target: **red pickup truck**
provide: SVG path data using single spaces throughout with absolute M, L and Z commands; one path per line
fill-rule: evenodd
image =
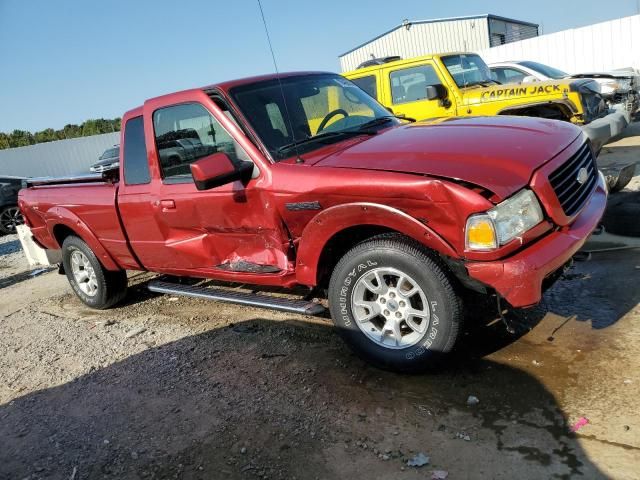
M 294 73 L 242 79 L 154 98 L 123 115 L 119 171 L 62 179 L 31 179 L 19 195 L 19 205 L 36 242 L 48 249 L 62 249 L 63 270 L 79 299 L 93 308 L 108 308 L 123 298 L 127 284 L 126 270 L 146 270 L 176 277 L 190 277 L 253 285 L 308 288 L 308 295 L 295 298 L 203 286 L 191 281 L 159 279 L 148 284 L 151 290 L 309 314 L 323 312 L 322 298 L 326 295 L 334 325 L 357 353 L 379 366 L 412 371 L 429 365 L 454 348 L 462 320 L 467 289 L 494 296 L 514 308 L 539 303 L 541 295 L 598 224 L 605 207 L 607 192 L 589 143 L 579 129 L 571 124 L 538 118 L 506 117 L 443 119 L 421 122 L 399 119 L 348 80 L 330 73 Z

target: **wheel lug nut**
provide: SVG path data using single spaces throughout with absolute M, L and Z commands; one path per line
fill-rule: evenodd
M 386 302 L 386 300 L 383 296 L 381 299 L 380 297 L 380 302 L 381 304 L 385 304 Z
M 405 307 L 405 305 L 406 305 L 404 301 L 400 301 L 399 304 L 400 307 Z
M 397 318 L 401 318 L 402 316 L 401 312 L 396 312 L 396 316 Z
M 389 311 L 385 309 L 383 313 L 386 317 L 387 316 L 391 313 Z
M 394 292 L 390 292 L 389 294 L 390 298 L 394 298 L 395 297 L 395 293 Z

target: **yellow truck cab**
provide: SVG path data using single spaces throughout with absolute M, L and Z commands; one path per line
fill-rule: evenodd
M 618 134 L 628 123 L 622 116 L 608 110 L 600 94 L 598 83 L 590 79 L 544 81 L 529 85 L 509 84 L 500 84 L 480 56 L 472 53 L 452 53 L 403 59 L 392 57 L 365 62 L 360 68 L 343 74 L 389 109 L 393 114 L 418 119 L 458 116 L 515 115 L 534 116 L 568 121 L 581 126 L 594 125 L 584 129 L 598 150 L 611 136 Z

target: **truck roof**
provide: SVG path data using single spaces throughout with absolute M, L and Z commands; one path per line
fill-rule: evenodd
M 432 53 L 425 55 L 392 61 L 381 64 L 364 67 L 345 72 L 341 74 L 346 76 L 371 72 L 392 66 L 394 66 L 427 60 L 431 60 L 435 57 L 443 57 L 455 55 L 476 55 L 475 53 L 458 51 L 459 52 L 436 53 Z
M 206 91 L 216 89 L 227 91 L 237 86 L 243 85 L 280 78 L 285 78 L 304 75 L 321 74 L 332 74 L 335 72 L 317 71 L 296 71 L 294 72 L 287 72 L 276 74 L 270 74 L 247 77 L 239 79 L 226 81 L 210 85 L 203 88 Z

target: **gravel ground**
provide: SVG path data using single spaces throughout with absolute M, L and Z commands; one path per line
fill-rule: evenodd
M 5 272 L 20 273 L 27 269 L 27 263 L 22 251 L 17 235 L 0 235 L 0 271 L 3 279 L 9 276 Z

